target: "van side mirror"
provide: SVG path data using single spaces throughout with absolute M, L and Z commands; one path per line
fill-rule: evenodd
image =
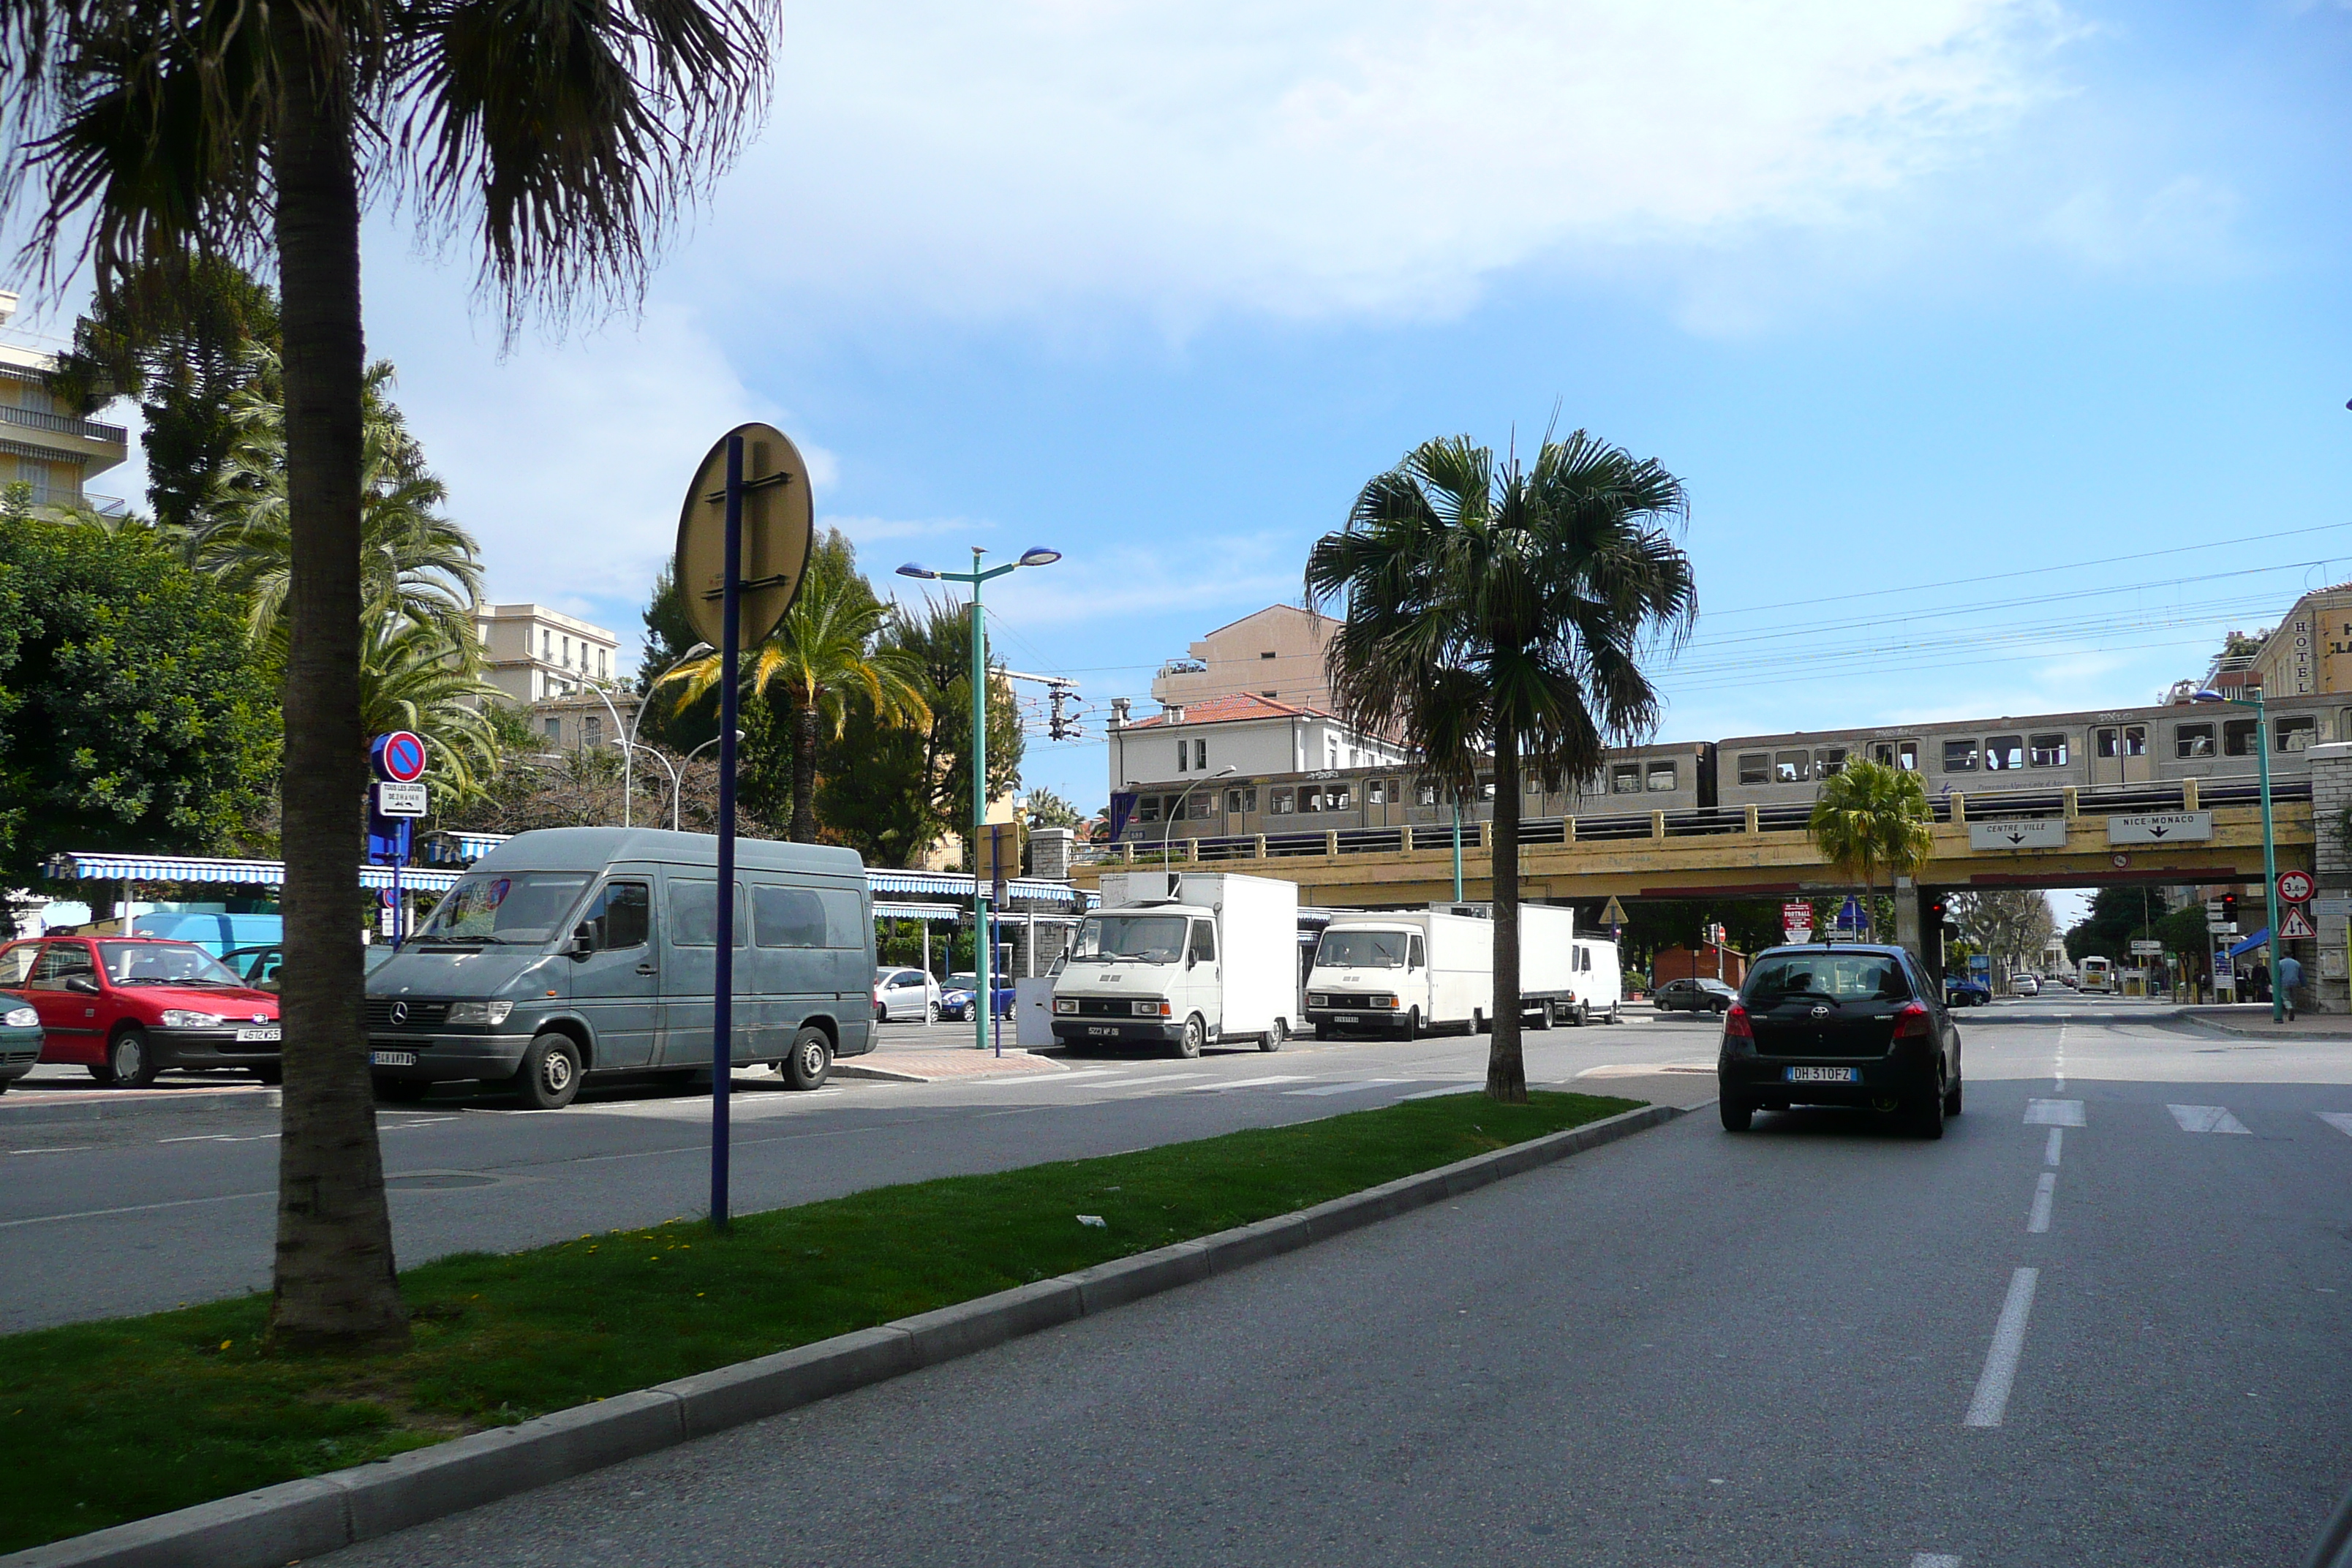
M 594 950 L 594 938 L 592 927 L 585 922 L 576 927 L 572 935 L 562 950 L 565 954 L 576 960 L 583 960 L 592 954 Z

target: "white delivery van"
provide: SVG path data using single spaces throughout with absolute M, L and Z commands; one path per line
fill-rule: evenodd
M 1604 939 L 1577 938 L 1572 942 L 1573 968 L 1570 979 L 1570 991 L 1564 1007 L 1555 1006 L 1552 1016 L 1582 1025 L 1598 1017 L 1612 1026 L 1620 1021 L 1622 1000 L 1622 974 L 1617 943 Z
M 1102 906 L 1083 920 L 1053 988 L 1053 1033 L 1064 1047 L 1147 1042 L 1171 1047 L 1178 1057 L 1196 1057 L 1206 1043 L 1253 1041 L 1265 1051 L 1278 1050 L 1293 1031 L 1297 1003 L 1297 888 L 1289 881 L 1220 873 L 1150 871 L 1107 873 L 1101 878 Z
M 1432 1028 L 1476 1028 L 1492 1007 L 1493 926 L 1485 919 L 1436 910 L 1351 913 L 1334 917 L 1319 941 L 1307 983 L 1307 1017 L 1320 1038 L 1355 1034 L 1393 1034 L 1409 1040 Z
M 1578 979 L 1574 911 L 1570 909 L 1523 902 L 1519 908 L 1519 994 L 1522 1021 L 1545 1029 L 1560 1020 L 1577 1016 Z

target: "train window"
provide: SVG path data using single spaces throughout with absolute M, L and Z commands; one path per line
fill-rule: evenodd
M 1432 784 L 1423 784 L 1418 786 L 1417 796 L 1419 804 L 1423 806 L 1434 806 L 1437 803 L 1437 787 Z
M 1352 805 L 1352 787 L 1343 784 L 1331 786 L 1326 791 L 1326 809 L 1334 811 L 1349 809 Z
M 2176 726 L 2176 756 L 2180 759 L 2206 758 L 2215 755 L 2215 731 L 2212 723 L 2183 723 Z
M 2316 721 L 2313 716 L 2294 716 L 2274 721 L 2274 749 L 2283 752 L 2299 752 L 2308 747 L 2315 740 Z
M 1992 736 L 1985 742 L 1984 764 L 1988 771 L 2012 771 L 2021 769 L 2024 764 L 2024 744 L 2022 735 Z
M 1905 740 L 1896 742 L 1883 742 L 1874 743 L 1873 750 L 1874 760 L 1881 766 L 1890 766 L 1905 772 L 1916 772 L 1918 768 L 1918 743 L 1915 741 Z
M 1774 782 L 1782 784 L 1806 782 L 1810 773 L 1810 756 L 1805 751 L 1785 751 L 1774 753 Z
M 1738 760 L 1738 782 L 1743 785 L 1761 785 L 1769 782 L 1769 759 L 1765 753 L 1742 753 Z
M 2147 754 L 2147 728 L 2143 725 L 2125 726 L 2122 734 L 2122 754 L 2126 757 L 2140 757 Z
M 1298 808 L 1301 813 L 1319 813 L 1323 808 L 1323 797 L 1319 789 L 1306 786 L 1298 791 Z
M 1978 763 L 1978 743 L 1974 739 L 1947 740 L 1943 749 L 1943 772 L 1974 772 Z
M 2109 728 L 2102 728 L 2095 731 L 2095 755 L 2100 759 L 2114 759 L 2119 755 L 2118 731 Z
M 1213 792 L 1200 792 L 1192 798 L 1190 816 L 1195 819 L 1207 819 L 1215 814 L 1215 797 Z
M 1650 763 L 1646 777 L 1646 787 L 1650 792 L 1665 793 L 1675 791 L 1678 786 L 1678 768 L 1673 761 Z
M 1490 776 L 1478 780 L 1478 799 L 1491 801 L 1495 798 L 1496 787 L 1494 781 Z
M 1384 780 L 1375 778 L 1367 780 L 1365 785 L 1367 805 L 1381 805 L 1386 803 L 1387 795 Z
M 1287 787 L 1269 791 L 1269 815 L 1287 815 L 1293 812 L 1293 791 Z
M 2258 736 L 2257 721 L 2252 719 L 2234 719 L 2222 721 L 2222 753 L 2229 756 L 2246 756 L 2253 754 Z
M 2065 766 L 2069 760 L 2069 736 L 2063 732 L 2033 735 L 2029 740 L 2029 763 L 2033 768 Z
M 1253 814 L 1257 810 L 1255 787 L 1241 789 L 1232 789 L 1227 792 L 1226 808 L 1229 815 Z
M 1641 790 L 1641 769 L 1638 763 L 1613 764 L 1611 771 L 1611 794 L 1638 794 Z
M 1525 793 L 1530 796 L 1540 796 L 1543 792 L 1541 778 L 1531 773 L 1525 781 Z
M 1157 822 L 1160 818 L 1161 797 L 1157 795 L 1147 795 L 1140 797 L 1139 802 L 1138 819 L 1142 822 Z
M 1815 777 L 1825 778 L 1835 776 L 1843 772 L 1847 755 L 1845 748 L 1822 748 L 1813 753 Z

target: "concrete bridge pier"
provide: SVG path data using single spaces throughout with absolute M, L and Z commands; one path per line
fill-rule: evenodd
M 2313 782 L 2313 837 L 2319 895 L 2314 905 L 2318 936 L 2315 942 L 2294 944 L 2306 967 L 2306 989 L 2315 1011 L 2340 1013 L 2352 1011 L 2352 985 L 2347 981 L 2347 916 L 2342 912 L 2319 912 L 2330 907 L 2326 901 L 2352 899 L 2352 846 L 2347 843 L 2347 812 L 2352 810 L 2352 742 L 2313 745 L 2306 753 L 2311 760 Z

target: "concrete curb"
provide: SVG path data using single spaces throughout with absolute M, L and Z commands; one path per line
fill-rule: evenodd
M 282 1105 L 282 1090 L 274 1087 L 263 1089 L 121 1095 L 101 1090 L 70 1102 L 30 1102 L 17 1100 L 15 1095 L 0 1096 L 0 1127 L 84 1122 L 252 1110 L 278 1110 Z
M 885 1324 L 354 1468 L 272 1487 L 0 1557 L 1 1568 L 276 1568 L 835 1395 L 1329 1239 L 1676 1120 L 1684 1109 L 1654 1105 L 1379 1185 L 1302 1210 Z
M 2177 1020 L 2210 1037 L 2238 1040 L 2255 1040 L 2273 1045 L 2300 1041 L 2337 1042 L 2352 1041 L 2352 1022 L 2336 1029 L 2314 1030 L 2296 1027 L 2273 1027 L 2266 1016 L 2258 1022 L 2241 1023 L 2189 1012 Z

